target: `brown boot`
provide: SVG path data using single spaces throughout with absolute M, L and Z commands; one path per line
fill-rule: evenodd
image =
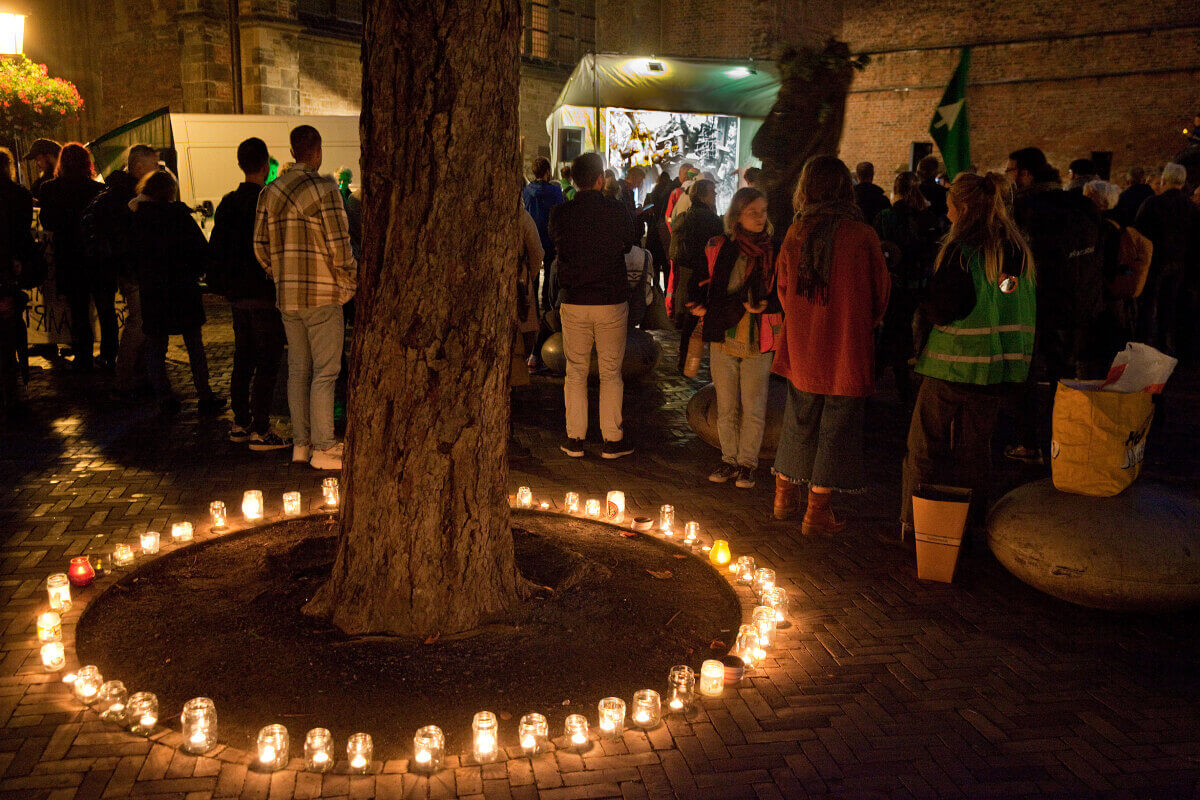
M 776 488 L 773 513 L 774 519 L 785 520 L 794 516 L 799 506 L 800 486 L 786 480 L 780 476 L 776 475 Z
M 810 489 L 809 491 L 807 508 L 802 523 L 802 534 L 809 535 L 833 534 L 842 530 L 845 526 L 845 522 L 837 519 L 832 508 L 832 493 L 816 493 Z

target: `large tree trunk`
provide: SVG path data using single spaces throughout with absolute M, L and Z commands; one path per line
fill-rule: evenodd
M 341 542 L 332 576 L 306 607 L 306 613 L 326 617 L 347 633 L 431 634 L 464 631 L 510 606 L 519 595 L 506 493 L 509 394 L 518 234 L 518 39 L 520 23 L 518 0 L 375 0 L 365 3 L 362 138 L 365 199 L 363 249 L 351 365 Z

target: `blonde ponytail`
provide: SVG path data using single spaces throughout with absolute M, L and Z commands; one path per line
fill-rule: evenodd
M 1009 212 L 1011 185 L 1005 176 L 993 171 L 982 176 L 966 173 L 958 175 L 949 190 L 947 200 L 958 211 L 958 218 L 944 239 L 934 267 L 935 271 L 940 268 L 952 244 L 975 248 L 983 258 L 985 273 L 989 282 L 999 283 L 1007 244 L 1013 244 L 1021 254 L 1021 274 L 1024 279 L 1036 282 L 1035 265 L 1028 245 Z

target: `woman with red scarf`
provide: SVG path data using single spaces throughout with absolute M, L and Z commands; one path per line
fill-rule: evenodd
M 866 487 L 863 448 L 866 398 L 874 392 L 874 331 L 882 320 L 888 304 L 890 281 L 877 233 L 862 220 L 846 165 L 834 156 L 816 156 L 804 165 L 793 200 L 796 216 L 785 237 L 776 264 L 777 291 L 784 313 L 784 332 L 773 370 L 790 381 L 775 469 L 776 477 L 775 518 L 786 519 L 798 509 L 800 484 L 809 486 L 807 507 L 802 524 L 803 535 L 838 532 L 844 526 L 831 509 L 831 491 L 858 493 Z
M 765 194 L 749 186 L 736 192 L 724 220 L 725 234 L 711 239 L 705 249 L 707 268 L 694 271 L 687 294 L 698 301 L 688 307 L 703 322 L 703 340 L 710 343 L 710 372 L 716 391 L 722 461 L 709 476 L 711 482 L 723 483 L 733 478 L 738 488 L 753 488 L 765 424 L 769 377 L 774 357 L 774 342 L 780 326 L 779 309 L 773 286 L 774 258 Z

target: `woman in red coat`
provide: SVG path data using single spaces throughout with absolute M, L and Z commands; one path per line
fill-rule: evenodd
M 789 392 L 774 469 L 776 476 L 775 517 L 785 520 L 799 508 L 799 485 L 809 485 L 808 502 L 801 530 L 806 535 L 837 532 L 844 526 L 831 509 L 831 491 L 858 492 L 864 489 L 863 434 L 866 398 L 874 392 L 874 333 L 887 307 L 890 281 L 877 233 L 863 221 L 854 196 L 850 174 L 844 163 L 833 156 L 816 156 L 804 166 L 793 200 L 796 216 L 787 233 L 776 263 L 778 295 L 784 311 L 784 332 L 773 371 L 789 380 Z

